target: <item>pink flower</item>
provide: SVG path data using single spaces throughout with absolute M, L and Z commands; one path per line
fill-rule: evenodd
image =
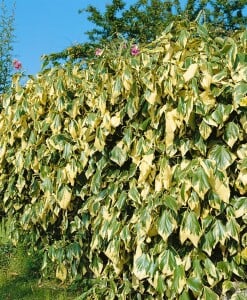
M 18 70 L 20 70 L 22 67 L 22 63 L 19 61 L 15 59 L 14 61 L 13 59 L 13 67 Z
M 96 57 L 97 56 L 101 56 L 103 54 L 103 50 L 99 48 L 97 48 L 95 52 Z
M 131 48 L 131 52 L 130 50 L 131 54 L 131 55 L 136 56 L 140 53 L 140 51 L 137 45 L 133 45 Z

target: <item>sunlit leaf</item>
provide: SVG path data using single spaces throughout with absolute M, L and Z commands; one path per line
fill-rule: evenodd
M 138 279 L 141 280 L 148 277 L 149 275 L 150 264 L 151 264 L 150 258 L 148 254 L 142 253 L 140 256 L 136 257 L 134 257 L 134 263 L 133 272 Z
M 172 283 L 172 288 L 177 294 L 181 294 L 182 290 L 183 292 L 184 287 L 186 284 L 186 278 L 184 268 L 182 265 L 178 265 L 180 266 L 175 266 L 173 282 Z
M 235 155 L 232 153 L 231 153 L 229 149 L 222 145 L 215 145 L 210 149 L 208 157 L 216 162 L 218 168 L 222 170 L 224 170 L 228 168 L 234 161 L 235 159 Z
M 177 226 L 177 222 L 176 221 L 173 217 L 171 213 L 167 210 L 164 210 L 158 222 L 158 233 L 160 234 L 164 241 L 167 241 L 167 239 L 169 236 Z
M 123 147 L 117 146 L 115 146 L 111 152 L 110 155 L 110 159 L 114 162 L 120 166 L 122 166 L 125 162 L 127 159 L 127 154 Z
M 67 276 L 67 268 L 63 265 L 65 264 L 61 264 L 57 267 L 56 272 L 56 278 L 57 278 L 63 282 L 66 280 Z
M 210 188 L 209 179 L 206 173 L 202 167 L 198 167 L 194 172 L 193 174 L 192 181 L 192 185 L 194 189 L 197 193 L 203 200 L 204 196 L 209 189 Z
M 180 231 L 179 236 L 180 234 L 180 240 L 182 244 L 186 241 L 185 240 L 189 239 L 196 248 L 197 246 L 201 236 L 201 230 L 200 225 L 194 212 L 190 212 L 186 211 L 183 216 L 182 225 L 181 223 Z
M 202 299 L 209 300 L 218 300 L 220 299 L 218 295 L 213 291 L 209 288 L 207 287 L 205 287 L 203 288 Z
M 193 294 L 198 296 L 201 292 L 203 285 L 201 279 L 196 277 L 191 277 L 187 279 L 187 285 L 189 289 L 193 292 Z
M 227 237 L 227 231 L 221 220 L 216 220 L 213 225 L 212 228 L 212 233 L 215 241 L 219 241 L 223 246 Z
M 187 82 L 192 79 L 195 75 L 197 71 L 198 67 L 198 64 L 194 63 L 196 64 L 191 64 L 184 74 L 183 76 L 185 81 L 186 82 Z
M 72 193 L 70 189 L 66 184 L 59 189 L 57 193 L 57 197 L 59 204 L 62 209 L 67 209 L 71 201 L 72 197 Z
M 174 252 L 169 249 L 166 250 L 165 249 L 163 253 L 159 255 L 158 261 L 159 267 L 161 270 L 163 274 L 168 276 L 173 274 L 174 270 L 174 267 L 177 263 L 176 256 Z

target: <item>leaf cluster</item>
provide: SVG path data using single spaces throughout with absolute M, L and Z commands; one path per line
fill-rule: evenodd
M 232 290 L 235 280 L 246 282 L 247 164 L 247 117 L 246 113 L 247 81 L 247 31 L 238 31 L 230 37 L 214 37 L 206 26 L 184 21 L 171 23 L 159 38 L 140 49 L 142 53 L 132 57 L 127 48 L 105 48 L 102 55 L 88 61 L 86 66 L 82 64 L 69 64 L 48 68 L 31 79 L 22 87 L 17 74 L 13 81 L 12 94 L 4 97 L 2 111 L 0 115 L 0 210 L 14 218 L 13 240 L 17 241 L 24 237 L 30 244 L 43 252 L 43 272 L 52 265 L 56 267 L 56 275 L 61 281 L 87 278 L 82 299 L 219 299 L 219 295 Z

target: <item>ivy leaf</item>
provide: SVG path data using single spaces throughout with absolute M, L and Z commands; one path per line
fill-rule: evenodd
M 127 155 L 126 151 L 119 145 L 118 145 L 113 148 L 113 149 L 110 153 L 110 159 L 121 167 L 125 162 L 126 161 L 128 156 Z
M 235 197 L 232 202 L 234 210 L 235 216 L 237 218 L 243 217 L 243 216 L 247 214 L 247 197 Z
M 197 71 L 198 67 L 198 64 L 196 63 L 193 64 L 192 63 L 184 74 L 183 76 L 185 81 L 186 82 L 187 82 L 192 79 L 195 75 Z
M 210 135 L 212 131 L 211 125 L 210 127 L 205 121 L 203 121 L 200 123 L 199 130 L 201 135 L 204 140 L 207 140 Z
M 157 102 L 158 102 L 160 97 L 159 96 L 159 95 L 156 90 L 152 91 L 151 91 L 148 89 L 147 89 L 144 94 L 144 98 L 152 105 L 153 105 Z
M 202 298 L 200 299 L 209 300 L 218 300 L 220 299 L 218 295 L 209 288 L 208 287 L 204 287 L 203 290 Z
M 240 226 L 235 219 L 236 218 L 230 218 L 232 219 L 228 220 L 226 226 L 227 234 L 238 242 L 239 242 Z
M 186 284 L 186 279 L 184 267 L 183 265 L 177 265 L 176 267 L 175 265 L 174 275 L 172 284 L 172 288 L 175 292 L 177 294 L 181 294 L 182 290 L 183 292 L 184 287 Z
M 174 266 L 177 264 L 176 255 L 172 250 L 168 249 L 167 248 L 158 258 L 158 265 L 160 269 L 164 275 L 169 276 L 173 274 L 174 270 Z
M 194 212 L 190 212 L 186 211 L 184 214 L 181 225 L 180 230 L 180 240 L 182 244 L 184 243 L 186 239 L 189 239 L 196 248 L 197 246 L 201 236 L 201 230 L 200 225 Z
M 247 93 L 247 83 L 243 82 L 238 83 L 234 88 L 233 97 L 234 103 L 233 101 L 235 109 L 240 105 L 241 105 L 242 98 L 243 100 Z
M 202 250 L 206 252 L 210 257 L 212 252 L 212 251 L 217 243 L 213 234 L 212 231 L 207 232 L 204 236 L 204 241 L 202 246 Z
M 165 242 L 167 242 L 167 240 L 170 235 L 174 230 L 177 226 L 176 220 L 173 218 L 172 214 L 168 210 L 164 210 L 161 217 L 158 222 L 158 232 Z
M 67 276 L 67 268 L 63 265 L 65 264 L 59 264 L 56 270 L 56 278 L 57 278 L 63 282 L 66 280 Z
M 193 188 L 197 193 L 200 197 L 202 200 L 209 189 L 210 188 L 209 179 L 205 171 L 202 167 L 198 167 L 193 173 L 192 178 L 192 184 Z
M 142 253 L 139 257 L 135 258 L 134 259 L 134 263 L 133 272 L 136 277 L 140 280 L 144 279 L 145 278 L 149 277 L 148 273 L 149 273 L 150 266 L 151 262 L 150 258 L 148 254 Z
M 58 190 L 57 195 L 57 197 L 59 204 L 62 209 L 67 209 L 71 201 L 72 197 L 72 192 L 70 188 L 66 185 L 64 185 Z
M 200 294 L 203 287 L 202 280 L 200 278 L 196 277 L 191 277 L 187 279 L 187 284 L 188 288 L 192 291 L 195 296 L 199 296 L 199 294 Z
M 188 291 L 183 291 L 183 292 L 179 298 L 179 300 L 191 300 L 191 299 L 190 295 Z
M 234 154 L 233 154 L 223 145 L 214 145 L 209 152 L 208 158 L 213 160 L 216 162 L 217 166 L 220 170 L 225 170 L 234 162 L 235 158 L 236 158 Z
M 232 148 L 235 143 L 239 138 L 239 128 L 237 124 L 233 122 L 229 122 L 226 126 L 225 128 L 224 135 L 223 137 L 226 142 L 228 145 L 228 146 Z
M 176 213 L 178 209 L 179 205 L 178 206 L 178 201 L 176 200 L 177 199 L 169 195 L 165 195 L 164 194 L 163 199 L 165 205 Z
M 220 173 L 220 177 L 218 174 L 213 175 L 211 172 L 210 176 L 211 175 L 209 180 L 213 191 L 211 191 L 213 195 L 212 194 L 212 198 L 209 199 L 216 200 L 216 204 L 217 202 L 220 207 L 221 203 L 219 202 L 224 201 L 225 203 L 229 203 L 230 195 L 229 179 L 228 178 L 225 173 L 221 172 L 217 172 Z M 213 194 L 217 194 L 218 198 Z
M 96 276 L 101 276 L 102 271 L 104 266 L 103 262 L 99 256 L 93 256 L 92 263 L 90 265 L 91 269 Z
M 158 273 L 156 273 L 157 275 L 155 276 L 159 277 L 157 279 L 157 283 L 156 290 L 157 290 L 159 294 L 163 294 L 166 289 L 165 281 L 163 277 L 163 276 L 158 275 Z
M 217 242 L 215 243 L 220 242 L 222 246 L 223 245 L 224 245 L 226 237 L 227 237 L 227 232 L 225 226 L 223 225 L 221 220 L 217 219 L 212 226 L 212 228 L 211 228 L 214 239 Z
M 134 186 L 130 188 L 128 194 L 128 195 L 130 198 L 131 199 L 135 202 L 133 203 L 139 203 L 140 201 L 140 195 L 136 186 Z

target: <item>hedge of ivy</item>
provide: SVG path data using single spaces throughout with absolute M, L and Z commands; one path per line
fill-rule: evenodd
M 44 70 L 21 85 L 21 77 L 17 74 L 13 79 L 11 94 L 3 96 L 0 118 L 0 213 L 14 218 L 13 240 L 17 242 L 24 237 L 32 246 L 43 252 L 43 271 L 52 266 L 56 268 L 56 276 L 62 281 L 82 278 L 84 289 L 81 299 L 219 299 L 220 295 L 230 292 L 236 281 L 244 283 L 246 279 L 247 243 L 247 95 L 247 31 L 234 33 L 230 36 L 213 38 L 205 25 L 181 23 L 170 24 L 158 39 L 145 46 L 139 47 L 134 56 L 130 52 L 131 43 L 118 42 L 98 52 L 99 56 L 87 62 L 55 66 Z

